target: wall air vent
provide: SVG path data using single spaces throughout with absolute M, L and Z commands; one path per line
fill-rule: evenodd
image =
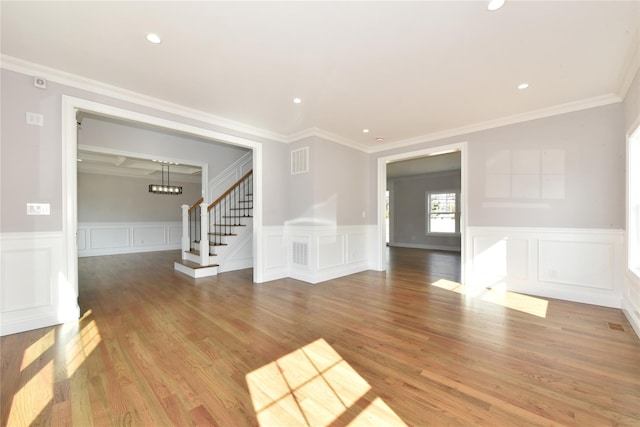
M 309 171 L 309 148 L 307 147 L 297 149 L 291 151 L 291 175 L 297 174 L 306 173 Z
M 299 266 L 308 266 L 308 242 L 298 242 L 294 241 L 292 244 L 292 263 Z

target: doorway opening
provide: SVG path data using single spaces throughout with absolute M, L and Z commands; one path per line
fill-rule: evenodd
M 257 283 L 262 282 L 262 250 L 259 244 L 262 233 L 262 148 L 259 143 L 243 138 L 157 117 L 65 95 L 62 99 L 63 179 L 63 205 L 65 252 L 65 262 L 67 266 L 67 281 L 78 297 L 77 223 L 77 151 L 78 147 L 77 116 L 79 112 L 130 122 L 193 136 L 214 142 L 247 148 L 253 151 L 254 196 L 253 225 L 253 280 Z M 203 167 L 202 174 L 203 189 L 208 183 L 207 169 Z
M 455 211 L 446 215 L 451 215 L 457 228 L 456 233 L 447 233 L 459 236 L 460 261 L 460 279 L 464 279 L 465 254 L 466 248 L 465 240 L 467 203 L 466 199 L 467 177 L 466 142 L 440 146 L 384 157 L 378 158 L 378 219 L 378 238 L 377 270 L 386 271 L 387 245 L 394 246 L 394 240 L 401 238 L 396 233 L 393 220 L 397 202 L 394 197 L 396 183 L 388 178 L 393 172 L 389 173 L 389 166 L 401 162 L 412 163 L 415 159 L 435 157 L 441 155 L 450 155 L 455 158 L 459 168 L 459 189 L 454 190 L 442 188 L 441 190 L 447 190 L 447 194 L 454 193 L 456 198 Z M 419 220 L 422 225 L 419 230 L 415 231 L 416 240 L 418 240 L 418 233 L 429 235 L 429 195 L 427 191 L 421 198 L 422 213 L 416 215 L 422 215 Z M 429 248 L 426 244 L 417 243 L 413 244 L 409 241 L 397 246 L 421 248 Z M 448 248 L 433 246 L 432 249 L 446 249 Z M 387 222 L 387 212 L 391 220 Z M 437 230 L 431 235 L 438 235 Z

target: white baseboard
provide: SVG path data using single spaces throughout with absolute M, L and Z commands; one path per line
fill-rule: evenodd
M 416 244 L 400 243 L 396 243 L 388 242 L 388 246 L 392 247 L 411 248 L 416 249 L 437 250 L 446 251 L 461 252 L 461 246 L 432 245 L 428 244 Z

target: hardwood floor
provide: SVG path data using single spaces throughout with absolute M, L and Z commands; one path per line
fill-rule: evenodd
M 565 425 L 579 426 L 640 425 L 640 342 L 620 310 L 484 290 L 476 295 L 457 284 L 459 256 L 452 253 L 390 248 L 388 273 L 369 271 L 315 285 L 288 279 L 253 285 L 251 269 L 195 280 L 172 270 L 176 251 L 79 259 L 80 303 L 83 317 L 79 322 L 3 337 L 1 343 L 1 425 L 148 426 L 180 426 L 413 425 L 488 425 L 492 426 Z

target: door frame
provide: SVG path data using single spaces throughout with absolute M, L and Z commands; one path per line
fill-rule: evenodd
M 263 252 L 261 243 L 262 227 L 262 145 L 255 141 L 187 124 L 80 98 L 63 95 L 61 115 L 62 121 L 62 169 L 64 234 L 65 238 L 67 277 L 68 282 L 75 291 L 75 297 L 78 297 L 77 218 L 77 112 L 84 112 L 176 131 L 227 144 L 253 149 L 254 200 L 253 223 L 253 254 L 254 282 L 259 283 L 263 282 Z M 203 172 L 203 190 L 205 192 L 209 182 L 204 182 L 207 178 Z
M 385 198 L 387 175 L 387 164 L 398 161 L 422 157 L 439 155 L 457 151 L 461 152 L 461 171 L 460 208 L 461 273 L 461 280 L 464 284 L 465 277 L 467 254 L 466 234 L 468 205 L 467 188 L 468 171 L 467 158 L 467 141 L 464 142 L 435 146 L 427 148 L 380 157 L 378 159 L 378 184 L 377 195 L 378 217 L 376 243 L 377 263 L 376 270 L 382 271 L 386 271 L 386 241 L 385 206 Z

